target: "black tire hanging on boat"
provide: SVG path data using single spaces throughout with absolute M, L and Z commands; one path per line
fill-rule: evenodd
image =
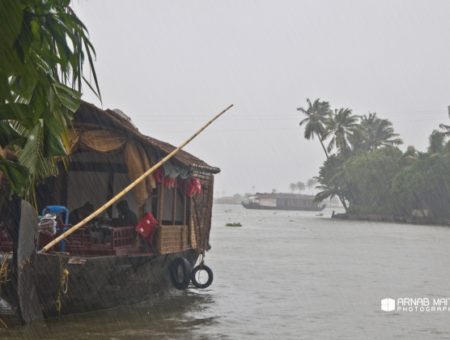
M 213 280 L 213 273 L 211 269 L 207 266 L 203 264 L 201 264 L 193 269 L 191 279 L 194 286 L 198 288 L 203 289 L 208 287 L 212 284 Z M 208 280 L 204 283 L 203 284 L 198 282 L 196 278 L 196 276 L 197 272 L 202 270 L 205 271 L 208 275 Z
M 176 289 L 182 290 L 187 288 L 190 282 L 191 277 L 192 273 L 192 266 L 190 262 L 186 258 L 182 257 L 177 257 L 179 258 L 174 259 L 169 266 L 169 270 L 170 276 L 172 283 Z M 182 277 L 179 276 L 180 272 L 179 270 L 181 266 L 182 272 Z

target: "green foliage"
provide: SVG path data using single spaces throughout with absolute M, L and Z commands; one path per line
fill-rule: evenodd
M 391 147 L 403 143 L 395 132 L 390 121 L 386 119 L 381 119 L 374 113 L 362 116 L 353 115 L 352 110 L 347 108 L 331 110 L 329 103 L 317 99 L 313 102 L 307 99 L 308 107 L 296 109 L 308 116 L 300 122 L 300 126 L 305 125 L 305 139 L 312 139 L 314 135 L 318 136 L 319 141 L 326 155 L 327 160 L 321 170 L 318 179 L 322 191 L 317 194 L 316 200 L 320 201 L 337 195 L 347 211 L 347 201 L 352 202 L 360 196 L 358 192 L 359 188 L 351 181 L 346 181 L 346 177 L 357 164 L 349 163 L 344 167 L 344 160 L 361 152 L 372 152 L 387 147 Z M 325 148 L 324 143 L 327 139 L 329 145 Z
M 444 151 L 445 147 L 444 142 L 445 144 L 445 134 L 437 130 L 434 130 L 430 136 L 429 138 L 429 142 L 428 153 L 432 154 L 435 153 L 440 153 Z
M 392 182 L 392 194 L 395 199 L 391 201 L 399 214 L 410 214 L 412 209 L 423 211 L 425 215 L 429 215 L 433 218 L 450 218 L 450 158 L 447 154 L 430 154 L 419 159 L 411 165 L 404 168 L 396 175 Z
M 302 182 L 300 181 L 296 183 L 290 183 L 290 188 L 292 192 L 295 192 L 297 190 L 300 192 L 305 190 L 306 189 L 306 185 Z
M 393 178 L 401 169 L 402 153 L 399 149 L 393 148 L 384 148 L 370 152 L 363 152 L 357 153 L 349 157 L 343 164 L 343 179 L 348 189 L 347 195 L 351 205 L 350 211 L 356 213 L 391 213 L 391 206 L 392 198 L 390 189 Z
M 306 115 L 306 118 L 300 121 L 299 125 L 302 126 L 304 125 L 304 137 L 309 140 L 310 139 L 314 139 L 314 136 L 317 136 L 326 156 L 328 157 L 328 154 L 323 144 L 323 139 L 325 139 L 327 132 L 326 126 L 326 122 L 328 118 L 331 113 L 331 110 L 328 102 L 322 101 L 319 99 L 314 100 L 312 103 L 310 99 L 307 99 L 308 108 L 304 108 L 300 107 L 296 109 Z
M 314 188 L 317 184 L 318 182 L 318 180 L 315 176 L 314 178 L 310 178 L 307 182 L 306 186 L 310 189 Z
M 329 198 L 336 196 L 340 197 L 341 201 L 345 206 L 345 198 L 349 199 L 349 193 L 345 182 L 343 176 L 343 165 L 345 161 L 344 157 L 335 155 L 333 155 L 327 159 L 324 164 L 320 169 L 318 178 L 318 182 L 320 183 L 318 187 L 321 191 L 316 195 L 315 200 L 319 202 Z
M 338 196 L 348 213 L 365 216 L 373 214 L 406 217 L 420 216 L 437 221 L 444 221 L 450 217 L 450 125 L 440 124 L 440 130 L 435 130 L 430 134 L 428 152 L 422 153 L 410 146 L 403 154 L 397 147 L 402 142 L 389 120 L 380 118 L 374 112 L 368 115 L 358 116 L 353 115 L 350 109 L 340 109 L 331 111 L 327 102 L 327 114 L 318 115 L 322 125 L 318 126 L 318 118 L 312 119 L 315 105 L 308 100 L 309 106 L 307 110 L 301 109 L 308 116 L 299 125 L 315 122 L 315 134 L 320 136 L 320 143 L 328 141 L 327 158 L 320 170 L 317 179 L 321 190 L 315 197 L 319 201 Z M 305 138 L 310 139 L 310 130 L 306 131 L 305 125 Z M 317 107 L 320 102 L 315 101 Z
M 22 182 L 25 177 L 26 179 L 27 173 L 27 169 L 23 166 L 15 162 L 8 160 L 4 159 L 0 159 L 0 172 L 6 175 L 9 180 L 10 178 L 11 187 L 15 192 L 19 192 L 21 189 Z
M 296 183 L 290 183 L 290 189 L 293 193 L 297 188 L 297 187 Z
M 314 135 L 316 135 L 320 138 L 324 136 L 326 132 L 325 122 L 327 117 L 330 113 L 330 107 L 328 102 L 322 101 L 320 99 L 316 99 L 312 103 L 310 99 L 307 99 L 308 108 L 304 108 L 300 107 L 296 109 L 308 116 L 300 122 L 300 126 L 305 125 L 305 133 L 304 135 L 306 139 L 314 138 Z
M 376 113 L 371 113 L 368 115 L 364 115 L 360 117 L 360 121 L 357 127 L 355 128 L 351 137 L 351 143 L 354 150 L 372 151 L 384 146 L 396 146 L 402 144 L 402 141 L 394 131 L 392 124 L 389 120 L 379 118 Z
M 398 148 L 388 147 L 371 152 L 356 152 L 347 157 L 339 156 L 331 156 L 321 168 L 318 177 L 321 191 L 316 196 L 316 200 L 320 201 L 335 196 L 339 196 L 349 203 L 349 213 L 360 215 L 372 214 L 411 217 L 414 211 L 421 211 L 423 216 L 438 219 L 450 218 L 450 157 L 449 153 L 415 154 L 411 148 L 403 154 Z
M 2 159 L 2 173 L 8 178 L 14 192 L 26 198 L 32 199 L 35 182 L 57 173 L 56 161 L 65 157 L 68 149 L 68 132 L 73 114 L 78 108 L 80 103 L 82 84 L 85 83 L 99 95 L 98 83 L 93 65 L 94 49 L 88 38 L 86 28 L 69 6 L 69 0 L 5 0 L 0 3 L 0 147 L 9 149 L 17 155 L 17 161 L 8 161 Z M 85 81 L 84 74 L 85 60 L 94 79 L 94 86 Z
M 299 192 L 304 191 L 306 189 L 306 185 L 302 182 L 300 181 L 296 183 L 296 187 Z
M 341 108 L 342 109 L 335 109 L 334 114 L 329 115 L 325 122 L 326 129 L 325 138 L 329 137 L 329 141 L 327 149 L 327 152 L 330 153 L 334 150 L 336 150 L 340 153 L 348 153 L 351 149 L 351 139 L 353 135 L 357 125 L 357 121 L 358 117 L 352 114 L 352 112 L 349 108 L 345 109 Z

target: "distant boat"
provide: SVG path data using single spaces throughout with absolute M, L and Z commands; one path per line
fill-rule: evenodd
M 290 210 L 313 211 L 322 211 L 326 206 L 316 202 L 315 203 L 313 195 L 308 195 L 284 193 L 256 193 L 255 195 L 249 196 L 247 200 L 241 203 L 243 206 L 248 209 L 282 210 Z

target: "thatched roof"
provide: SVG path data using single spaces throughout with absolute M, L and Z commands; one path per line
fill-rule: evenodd
M 92 126 L 93 128 L 110 129 L 115 131 L 119 131 L 124 134 L 135 138 L 141 142 L 144 147 L 146 146 L 158 150 L 164 155 L 168 154 L 176 148 L 173 145 L 142 134 L 126 115 L 116 110 L 103 110 L 92 104 L 83 101 L 80 106 L 74 117 L 74 126 Z M 212 173 L 216 173 L 221 172 L 219 168 L 211 166 L 202 160 L 183 150 L 181 150 L 173 157 L 186 166 L 190 167 L 195 170 Z

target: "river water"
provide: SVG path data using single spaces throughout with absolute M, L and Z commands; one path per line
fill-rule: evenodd
M 29 328 L 19 328 L 0 331 L 0 338 L 7 339 L 278 339 L 450 339 L 450 312 L 393 311 L 387 312 L 381 310 L 381 298 L 397 299 L 405 297 L 434 299 L 450 297 L 450 228 L 445 227 L 330 220 L 330 210 L 320 216 L 315 212 L 293 212 L 246 210 L 240 206 L 228 205 L 215 205 L 211 238 L 212 250 L 207 254 L 206 263 L 214 270 L 214 283 L 206 290 L 190 289 L 153 302 L 106 311 L 63 317 Z M 241 222 L 243 227 L 225 227 L 227 222 Z

